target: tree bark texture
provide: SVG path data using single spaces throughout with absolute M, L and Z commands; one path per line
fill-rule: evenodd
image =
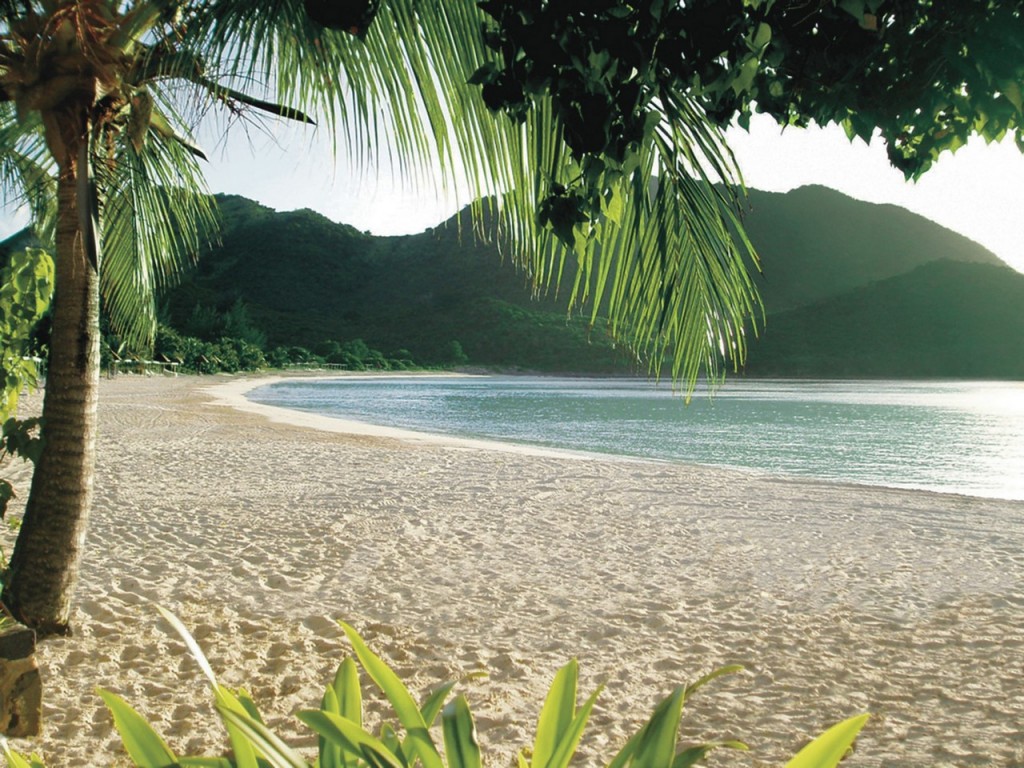
M 43 435 L 45 444 L 34 473 L 22 526 L 12 555 L 3 599 L 17 618 L 41 635 L 70 634 L 72 601 L 79 574 L 93 492 L 99 373 L 99 279 L 97 269 L 86 257 L 80 230 L 76 192 L 76 168 L 73 162 L 63 168 L 58 182 L 59 210 L 56 238 L 56 277 L 50 352 L 43 408 Z

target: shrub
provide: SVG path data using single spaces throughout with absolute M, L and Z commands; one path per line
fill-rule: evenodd
M 482 759 L 468 702 L 462 694 L 449 699 L 454 683 L 441 684 L 419 705 L 397 675 L 371 651 L 353 627 L 342 624 L 362 668 L 393 706 L 399 725 L 383 724 L 377 736 L 365 730 L 362 720 L 362 695 L 356 661 L 346 658 L 325 690 L 319 709 L 302 711 L 297 716 L 319 736 L 318 768 L 357 766 L 410 768 L 418 763 L 427 768 L 480 768 Z M 177 757 L 162 738 L 123 698 L 102 689 L 99 693 L 110 710 L 129 757 L 141 768 L 161 768 L 178 765 L 253 768 L 266 765 L 288 768 L 310 768 L 310 764 L 266 726 L 253 699 L 243 690 L 232 690 L 220 685 L 197 643 L 177 618 L 160 608 L 166 619 L 176 628 L 211 684 L 218 713 L 227 732 L 234 758 Z M 747 750 L 746 745 L 732 740 L 690 746 L 680 751 L 677 742 L 683 705 L 691 695 L 715 678 L 738 671 L 740 667 L 724 667 L 687 686 L 679 686 L 656 707 L 649 721 L 613 756 L 608 768 L 685 768 L 697 764 L 716 748 Z M 601 689 L 594 691 L 580 707 L 577 698 L 578 666 L 573 660 L 557 672 L 539 716 L 532 748 L 521 750 L 518 761 L 520 768 L 566 768 L 574 754 Z M 869 716 L 860 715 L 834 726 L 804 748 L 787 764 L 787 768 L 833 768 L 846 754 Z M 14 753 L 4 741 L 0 746 L 12 768 L 43 768 L 42 762 Z M 440 750 L 428 730 L 441 717 L 442 746 Z

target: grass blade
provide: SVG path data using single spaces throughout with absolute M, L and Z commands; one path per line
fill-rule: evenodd
M 475 725 L 467 701 L 461 694 L 444 707 L 442 714 L 442 724 L 444 736 L 444 746 L 449 768 L 482 768 L 481 755 L 475 732 Z
M 362 697 L 359 682 L 358 668 L 355 661 L 351 658 L 346 658 L 339 667 L 332 685 L 338 700 L 339 706 L 338 713 L 361 726 L 362 722 Z
M 34 756 L 29 760 L 19 753 L 15 751 L 11 750 L 6 738 L 0 735 L 0 750 L 7 761 L 9 768 L 45 768 L 45 765 Z
M 456 681 L 449 681 L 431 692 L 421 706 L 420 710 L 422 718 L 429 728 L 433 724 L 445 703 L 447 696 L 455 686 Z
M 239 698 L 231 691 L 225 687 L 219 685 L 214 689 L 216 705 L 221 714 L 223 723 L 228 734 L 238 768 L 259 768 L 257 746 L 244 730 L 239 728 L 233 720 L 224 716 L 224 711 L 229 711 L 240 717 L 250 718 L 248 710 Z
M 684 693 L 684 700 L 689 698 L 695 692 L 708 683 L 718 678 L 729 674 L 733 674 L 744 671 L 744 667 L 740 665 L 728 665 L 717 669 L 699 679 L 693 683 L 686 686 Z
M 676 689 L 657 706 L 651 718 L 643 728 L 633 754 L 632 765 L 636 768 L 661 768 L 671 765 L 674 758 L 679 724 L 685 699 L 685 688 L 680 687 Z
M 318 736 L 318 742 L 319 768 L 345 768 L 346 764 L 341 747 L 322 736 Z M 335 714 L 340 714 L 340 708 L 337 696 L 332 685 L 328 685 L 322 698 L 320 711 Z
M 548 768 L 567 768 L 578 746 L 594 705 L 604 686 L 595 690 L 580 709 L 567 729 L 563 732 L 556 748 L 548 763 Z
M 326 688 L 321 704 L 321 711 L 343 716 L 358 725 L 362 725 L 362 699 L 356 662 L 349 656 L 340 664 L 332 682 Z M 359 755 L 347 751 L 340 745 L 327 739 L 321 735 L 318 740 L 319 744 L 319 768 L 348 768 L 355 765 Z
M 741 751 L 747 751 L 748 747 L 744 743 L 737 741 L 723 741 L 702 744 L 685 749 L 678 754 L 672 764 L 672 768 L 690 768 L 700 762 L 712 751 L 719 748 L 726 748 L 735 749 Z
M 198 644 L 183 623 L 173 614 L 157 604 L 156 608 L 161 615 L 181 637 L 189 651 L 198 664 L 214 690 L 218 689 L 218 684 L 212 668 Z

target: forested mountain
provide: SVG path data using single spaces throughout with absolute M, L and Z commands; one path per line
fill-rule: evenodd
M 909 272 L 919 266 L 941 259 L 995 265 L 1003 265 L 996 256 L 978 244 L 925 218 L 897 206 L 873 204 L 855 200 L 841 193 L 823 186 L 805 186 L 784 194 L 750 190 L 749 213 L 745 219 L 746 228 L 761 257 L 763 272 L 757 283 L 769 313 L 781 312 L 841 294 L 869 283 Z
M 357 338 L 382 351 L 407 350 L 417 363 L 449 362 L 453 342 L 458 342 L 470 364 L 545 371 L 602 372 L 638 370 L 635 362 L 609 342 L 600 328 L 588 331 L 583 318 L 566 319 L 566 296 L 531 297 L 526 281 L 489 246 L 458 238 L 454 221 L 426 233 L 400 237 L 375 237 L 307 210 L 279 213 L 242 197 L 218 197 L 224 223 L 222 244 L 204 255 L 196 269 L 164 297 L 168 319 L 180 332 L 196 333 L 203 317 L 243 303 L 251 322 L 266 335 L 266 347 L 295 345 L 312 348 L 328 339 L 344 343 Z M 1014 350 L 1024 328 L 1024 276 L 1010 269 L 982 246 L 902 208 L 861 202 L 816 185 L 781 194 L 751 191 L 745 225 L 762 258 L 763 274 L 758 277 L 768 317 L 760 338 L 752 344 L 748 372 L 753 375 L 996 377 L 1024 378 L 1024 358 Z
M 532 299 L 526 279 L 501 259 L 493 246 L 475 244 L 468 233 L 460 240 L 454 221 L 431 232 L 401 237 L 373 237 L 307 210 L 279 214 L 240 197 L 218 198 L 224 220 L 222 245 L 204 256 L 196 270 L 165 298 L 171 325 L 185 333 L 203 335 L 194 325 L 198 307 L 225 311 L 240 299 L 245 304 L 250 321 L 265 333 L 268 347 L 300 345 L 311 349 L 328 339 L 343 342 L 358 338 L 386 354 L 407 349 L 417 363 L 432 364 L 452 362 L 452 342 L 458 342 L 470 364 L 554 371 L 626 372 L 632 368 L 624 350 L 614 348 L 601 330 L 589 331 L 582 318 L 566 319 L 566 301 L 552 296 Z

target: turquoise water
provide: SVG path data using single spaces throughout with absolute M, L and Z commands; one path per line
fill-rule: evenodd
M 248 395 L 252 401 L 378 424 L 457 436 L 478 437 L 575 450 L 746 469 L 782 475 L 1024 500 L 1024 383 L 990 382 L 837 382 L 730 380 L 711 397 L 699 392 L 689 407 L 667 387 L 643 380 L 529 377 L 375 377 L 283 382 L 259 388 Z

